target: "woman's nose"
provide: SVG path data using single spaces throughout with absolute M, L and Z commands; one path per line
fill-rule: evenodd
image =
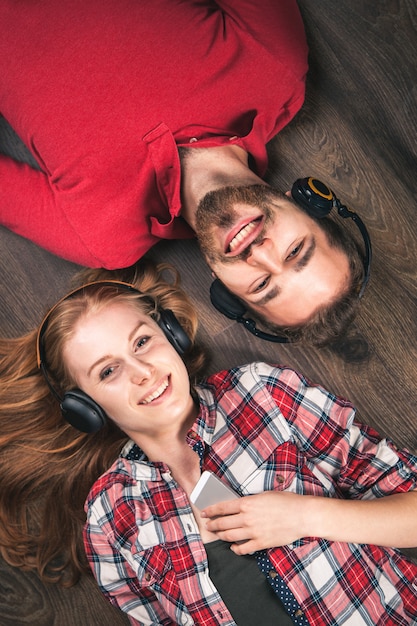
M 135 360 L 131 365 L 131 380 L 134 384 L 138 385 L 142 384 L 147 381 L 151 377 L 153 369 L 152 365 L 144 361 L 139 360 Z

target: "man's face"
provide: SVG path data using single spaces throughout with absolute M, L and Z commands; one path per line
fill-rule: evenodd
M 293 326 L 307 322 L 319 307 L 331 303 L 347 289 L 349 278 L 349 261 L 342 251 L 329 245 L 326 235 L 317 223 L 285 196 L 273 200 L 255 207 L 243 201 L 234 202 L 232 207 L 227 205 L 199 208 L 197 212 L 197 236 L 202 250 L 210 267 L 220 280 L 235 294 L 266 319 L 275 324 Z

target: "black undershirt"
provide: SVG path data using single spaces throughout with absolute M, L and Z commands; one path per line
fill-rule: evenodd
M 264 626 L 295 626 L 293 622 L 257 565 L 256 560 L 250 555 L 235 555 L 230 548 L 230 543 L 218 540 L 204 544 L 208 558 L 210 577 L 237 625 L 242 626 L 253 626 L 257 624 Z

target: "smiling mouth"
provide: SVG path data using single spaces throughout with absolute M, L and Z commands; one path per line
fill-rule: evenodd
M 263 222 L 263 218 L 259 217 L 245 225 L 237 232 L 226 246 L 225 253 L 235 255 L 248 248 L 259 233 L 261 227 Z
M 158 387 L 155 391 L 138 403 L 141 405 L 145 405 L 149 404 L 161 396 L 169 386 L 169 380 L 167 377 Z

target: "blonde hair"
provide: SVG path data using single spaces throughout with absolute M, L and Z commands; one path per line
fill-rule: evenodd
M 37 330 L 22 337 L 0 340 L 0 553 L 4 560 L 13 566 L 36 570 L 43 580 L 69 585 L 77 581 L 81 573 L 90 572 L 84 554 L 81 532 L 85 519 L 83 507 L 86 496 L 93 483 L 114 462 L 127 438 L 110 420 L 101 431 L 91 434 L 79 433 L 63 419 L 58 405 L 37 365 Z M 191 339 L 191 347 L 183 357 L 193 383 L 206 365 L 206 354 L 195 342 L 198 321 L 194 308 L 180 287 L 178 274 L 169 266 L 142 262 L 134 267 L 119 271 L 85 270 L 77 276 L 77 287 L 95 280 L 118 280 L 127 282 L 143 293 L 143 297 L 110 287 L 100 287 L 89 289 L 59 303 L 50 316 L 44 337 L 49 372 L 60 393 L 75 385 L 62 359 L 62 351 L 76 321 L 82 313 L 94 306 L 100 307 L 117 298 L 140 307 L 142 311 L 157 316 L 160 308 L 171 309 Z

